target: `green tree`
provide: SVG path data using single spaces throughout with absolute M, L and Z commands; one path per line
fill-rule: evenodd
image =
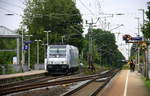
M 93 29 L 92 35 L 93 39 L 93 43 L 95 47 L 96 46 L 97 53 L 96 51 L 95 51 L 97 54 L 94 53 L 95 56 L 93 56 L 97 58 L 93 61 L 98 64 L 101 60 L 101 64 L 106 65 L 112 65 L 110 66 L 114 65 L 113 66 L 121 65 L 119 64 L 121 60 L 125 59 L 121 52 L 117 49 L 117 45 L 114 43 L 116 43 L 114 34 L 109 32 L 110 31 L 104 31 L 100 29 Z M 87 39 L 88 35 L 88 33 L 86 37 Z
M 13 72 L 11 64 L 12 65 L 13 64 L 12 60 L 13 62 L 13 57 L 16 56 L 16 52 L 11 51 L 13 52 L 1 51 L 0 54 L 0 74 L 1 74 L 3 69 L 5 69 L 6 73 L 12 73 Z M 0 48 L 1 50 L 8 49 L 15 49 L 17 45 L 16 46 L 17 42 L 16 44 L 16 39 L 12 38 L 14 39 L 10 38 L 0 38 L 0 44 L 1 44 Z
M 149 33 L 150 27 L 150 2 L 146 3 L 148 4 L 148 10 L 146 11 L 147 21 L 146 20 L 144 27 L 143 25 L 142 31 L 144 35 L 145 38 L 150 38 L 150 31 Z
M 82 50 L 83 46 L 83 39 L 84 39 L 82 35 L 83 31 L 82 30 L 82 19 L 79 11 L 76 7 L 74 2 L 71 0 L 44 0 L 42 3 L 42 0 L 28 0 L 26 4 L 26 8 L 24 11 L 23 21 L 22 24 L 27 27 L 28 31 L 28 34 L 33 34 L 33 37 L 31 37 L 31 40 L 40 39 L 45 43 L 46 43 L 46 33 L 43 32 L 46 31 L 51 31 L 49 34 L 49 43 L 52 44 L 60 44 L 62 39 L 62 37 L 64 37 L 64 41 L 66 44 L 70 44 L 75 46 L 79 48 L 80 52 Z M 32 56 L 31 54 L 32 62 L 33 64 L 35 61 L 36 49 L 36 45 L 34 42 L 32 45 L 31 43 L 31 48 Z M 41 50 L 41 54 L 43 54 L 43 53 Z M 43 58 L 40 59 L 44 60 Z M 43 57 L 42 55 L 40 56 Z M 42 46 L 41 49 L 42 50 Z

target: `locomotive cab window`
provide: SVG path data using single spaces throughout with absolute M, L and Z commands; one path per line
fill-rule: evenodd
M 66 48 L 50 48 L 49 53 L 49 57 L 52 58 L 64 58 L 66 55 Z

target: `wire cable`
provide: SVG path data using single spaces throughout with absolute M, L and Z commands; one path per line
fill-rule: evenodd
M 17 7 L 23 9 L 24 9 L 24 8 L 15 4 L 14 4 L 1 0 L 1 3 L 10 5 L 11 6 Z
M 80 0 L 79 0 L 82 5 L 94 16 L 95 16 L 93 12 Z
M 13 12 L 11 13 L 19 16 L 23 16 L 19 14 L 14 12 L 15 11 L 11 11 L 11 10 L 0 7 L 1 10 L 4 10 L 8 12 Z

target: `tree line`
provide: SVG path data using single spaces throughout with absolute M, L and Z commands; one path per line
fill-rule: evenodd
M 44 54 L 45 50 L 42 49 L 46 48 L 41 44 L 47 44 L 47 40 L 46 38 L 47 34 L 43 31 L 51 31 L 49 34 L 49 44 L 68 44 L 73 45 L 79 48 L 80 55 L 82 58 L 82 60 L 87 61 L 88 43 L 88 33 L 84 38 L 82 34 L 83 32 L 83 20 L 81 15 L 79 9 L 77 9 L 75 3 L 71 0 L 27 0 L 26 3 L 26 7 L 24 11 L 23 19 L 21 23 L 21 27 L 18 29 L 18 33 L 20 34 L 24 33 L 24 35 L 34 35 L 29 39 L 33 41 L 30 47 L 31 47 L 31 67 L 33 67 L 36 62 L 36 53 L 37 55 L 36 42 L 33 40 L 39 39 L 41 40 L 40 45 L 40 63 L 43 64 L 44 60 Z M 93 29 L 92 35 L 93 41 L 93 53 L 94 60 L 93 62 L 97 64 L 117 66 L 122 59 L 124 59 L 124 57 L 120 51 L 118 49 L 116 44 L 115 43 L 115 35 L 110 32 L 99 29 Z M 11 57 L 11 55 L 7 55 L 5 59 L 3 59 L 4 63 L 0 61 L 0 64 L 7 64 L 10 62 L 4 62 L 7 61 L 11 61 L 7 59 Z M 29 41 L 28 37 L 23 37 L 25 38 L 23 39 Z M 13 46 L 16 44 L 14 43 L 8 46 Z M 1 59 L 4 54 L 0 54 Z M 5 41 L 0 40 L 1 43 Z M 25 57 L 27 54 L 27 52 L 25 52 Z M 6 43 L 3 45 L 6 46 Z

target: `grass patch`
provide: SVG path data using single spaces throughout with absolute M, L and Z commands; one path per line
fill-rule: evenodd
M 128 64 L 126 64 L 121 68 L 123 69 L 127 70 L 125 69 L 130 69 Z
M 145 80 L 145 84 L 149 89 L 150 91 L 150 80 Z
M 150 80 L 145 79 L 147 78 L 142 77 L 142 80 L 144 80 L 144 83 L 146 87 L 150 90 Z
M 84 66 L 83 71 L 83 73 L 87 75 L 91 75 L 97 73 L 98 73 L 103 70 L 107 70 L 111 69 L 111 67 L 103 66 L 97 65 L 99 64 L 94 64 L 95 69 L 96 70 L 92 72 L 89 68 L 88 70 L 88 66 Z

